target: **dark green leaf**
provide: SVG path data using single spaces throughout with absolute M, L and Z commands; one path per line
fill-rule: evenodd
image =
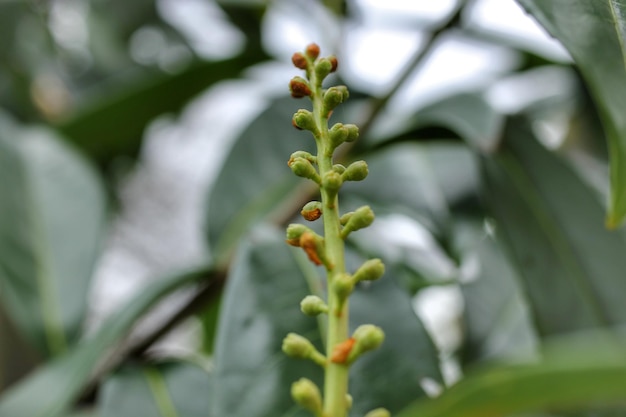
M 289 395 L 289 384 L 303 376 L 320 383 L 322 370 L 307 362 L 286 357 L 281 351 L 281 340 L 290 332 L 296 332 L 309 338 L 321 349 L 323 323 L 314 318 L 305 317 L 299 310 L 299 301 L 310 292 L 319 293 L 320 282 L 316 271 L 301 253 L 285 244 L 283 234 L 265 229 L 257 229 L 238 251 L 224 297 L 220 318 L 215 356 L 216 367 L 214 376 L 220 382 L 216 387 L 213 414 L 255 417 L 306 415 L 295 406 Z M 360 287 L 352 296 L 351 321 L 354 327 L 365 322 L 382 325 L 386 333 L 386 340 L 381 349 L 362 358 L 354 365 L 351 377 L 351 392 L 355 395 L 354 416 L 363 415 L 365 408 L 376 406 L 386 406 L 393 410 L 399 410 L 423 392 L 419 382 L 426 377 L 441 382 L 437 355 L 430 339 L 412 309 L 410 296 L 395 286 L 391 275 L 373 285 Z
M 464 313 L 465 336 L 464 359 L 467 362 L 519 356 L 528 357 L 533 354 L 537 344 L 537 340 L 525 298 L 519 286 L 517 275 L 506 259 L 494 237 L 486 232 L 480 219 L 472 219 L 460 218 L 455 226 L 456 248 L 460 254 L 461 270 L 465 272 L 461 286 L 465 306 Z
M 573 57 L 596 100 L 604 125 L 609 143 L 611 171 L 611 194 L 607 224 L 611 227 L 617 227 L 626 215 L 626 120 L 623 115 L 626 108 L 626 3 L 618 0 L 517 0 L 530 13 L 555 37 L 560 40 Z
M 108 88 L 90 102 L 82 104 L 79 111 L 70 119 L 59 124 L 58 128 L 80 148 L 97 161 L 103 164 L 119 154 L 135 154 L 140 146 L 144 128 L 154 118 L 164 113 L 178 111 L 192 98 L 219 81 L 236 77 L 247 67 L 266 58 L 260 50 L 254 53 L 245 53 L 236 58 L 215 62 L 198 62 L 173 75 L 138 75 L 133 79 L 113 89 Z
M 85 317 L 87 298 L 93 266 L 97 257 L 105 219 L 105 199 L 101 182 L 91 167 L 54 135 L 43 129 L 20 129 L 8 127 L 6 120 L 0 120 L 0 189 L 2 193 L 0 204 L 0 296 L 8 312 L 19 327 L 39 349 L 50 354 L 58 354 L 66 350 L 77 338 Z
M 622 279 L 626 266 L 626 242 L 623 234 L 607 231 L 602 223 L 603 208 L 593 190 L 578 177 L 564 159 L 549 151 L 536 141 L 529 125 L 521 120 L 514 120 L 507 126 L 504 145 L 492 159 L 483 158 L 485 197 L 497 222 L 497 230 L 507 244 L 514 264 L 524 283 L 539 332 L 544 335 L 586 328 L 626 323 L 626 313 L 621 295 L 626 292 L 626 280 Z
M 588 405 L 606 405 L 623 403 L 623 387 L 626 382 L 626 363 L 623 356 L 623 346 L 605 345 L 601 337 L 589 334 L 585 346 L 579 346 L 580 340 L 573 340 L 547 352 L 542 360 L 535 363 L 485 368 L 470 375 L 436 399 L 417 401 L 397 416 L 400 417 L 499 417 L 519 412 L 545 409 L 554 410 L 569 410 Z
M 304 376 L 320 384 L 322 372 L 320 368 L 310 362 L 288 358 L 281 350 L 282 339 L 290 332 L 297 332 L 309 338 L 321 348 L 321 336 L 316 320 L 305 316 L 299 310 L 299 301 L 310 293 L 299 262 L 291 250 L 285 243 L 282 234 L 258 228 L 241 246 L 235 258 L 222 301 L 215 352 L 215 379 L 220 382 L 215 386 L 212 416 L 244 416 L 251 417 L 306 416 L 305 411 L 299 411 L 289 394 L 291 383 Z
M 462 93 L 447 97 L 421 108 L 407 120 L 391 116 L 388 121 L 383 121 L 384 130 L 378 128 L 379 132 L 365 138 L 365 144 L 369 146 L 376 145 L 386 142 L 413 138 L 416 132 L 428 128 L 444 128 L 459 136 L 469 145 L 478 150 L 486 153 L 492 151 L 497 145 L 499 140 L 503 122 L 503 117 L 491 106 L 480 92 L 473 93 Z
M 299 185 L 304 184 L 304 180 L 295 176 L 287 166 L 289 155 L 298 150 L 314 151 L 314 140 L 310 133 L 296 131 L 291 124 L 291 115 L 301 106 L 306 106 L 311 104 L 289 98 L 276 101 L 271 106 L 249 125 L 234 145 L 225 161 L 217 179 L 209 193 L 206 225 L 209 243 L 215 257 L 220 260 L 227 258 L 241 237 L 249 231 L 250 227 L 290 197 L 290 193 Z
M 153 365 L 133 365 L 127 366 L 118 371 L 105 381 L 101 393 L 99 411 L 99 417 L 141 416 L 178 417 L 207 417 L 211 387 L 211 382 L 209 374 L 199 366 L 190 363 L 178 362 L 167 362 Z
M 394 278 L 396 274 L 394 268 L 387 268 L 386 276 L 368 285 L 360 286 L 350 297 L 350 313 L 351 327 L 369 323 L 380 326 L 385 331 L 385 341 L 379 349 L 360 358 L 351 368 L 350 392 L 355 399 L 351 415 L 361 417 L 374 408 L 385 407 L 394 415 L 408 405 L 417 397 L 425 395 L 422 389 L 422 382 L 427 379 L 443 385 L 439 365 L 438 354 L 429 335 L 413 310 L 411 296 L 397 285 Z
M 0 416 L 59 417 L 69 408 L 89 379 L 92 373 L 101 362 L 112 347 L 124 337 L 136 321 L 162 298 L 177 289 L 210 276 L 210 272 L 205 269 L 200 269 L 156 281 L 129 302 L 122 310 L 110 317 L 92 337 L 82 342 L 73 349 L 49 363 L 3 394 L 0 398 Z

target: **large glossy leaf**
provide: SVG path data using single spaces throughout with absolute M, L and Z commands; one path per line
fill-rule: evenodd
M 210 276 L 210 272 L 205 269 L 201 269 L 168 277 L 155 282 L 131 300 L 125 307 L 105 321 L 101 327 L 93 336 L 82 342 L 65 354 L 53 360 L 43 367 L 3 394 L 0 398 L 0 416 L 59 417 L 70 407 L 88 381 L 92 373 L 101 363 L 110 349 L 124 337 L 136 321 L 161 299 L 175 290 Z
M 0 120 L 0 188 L 2 195 L 0 202 L 0 296 L 8 312 L 20 328 L 39 349 L 50 354 L 59 354 L 75 341 L 84 320 L 88 292 L 93 267 L 97 256 L 105 218 L 105 199 L 102 184 L 93 170 L 82 158 L 47 130 L 10 128 L 6 120 Z
M 135 154 L 140 147 L 143 131 L 147 124 L 159 115 L 180 110 L 189 100 L 217 82 L 236 77 L 246 68 L 267 58 L 261 49 L 254 51 L 248 51 L 240 56 L 232 59 L 214 62 L 198 62 L 178 73 L 171 75 L 154 75 L 138 74 L 115 88 L 108 87 L 87 103 L 82 103 L 80 109 L 67 120 L 60 123 L 57 127 L 80 148 L 97 161 L 103 164 L 119 154 Z
M 521 120 L 513 120 L 507 127 L 504 145 L 492 159 L 483 158 L 485 197 L 497 222 L 496 230 L 506 243 L 513 263 L 524 283 L 538 329 L 541 334 L 559 333 L 585 328 L 626 323 L 626 313 L 621 295 L 626 291 L 626 280 L 622 279 L 626 266 L 626 242 L 623 234 L 607 231 L 603 224 L 603 208 L 593 190 L 576 175 L 566 161 L 537 142 L 529 125 Z
M 481 218 L 469 218 L 458 216 L 455 228 L 455 248 L 459 255 L 463 274 L 460 285 L 464 301 L 464 360 L 466 364 L 478 361 L 517 357 L 530 357 L 537 347 L 537 339 L 525 297 L 520 287 L 518 276 L 507 260 L 494 236 L 486 231 Z
M 281 341 L 288 332 L 295 332 L 305 335 L 321 348 L 323 326 L 316 319 L 303 316 L 299 310 L 299 302 L 305 295 L 319 291 L 320 284 L 316 271 L 301 253 L 285 245 L 282 233 L 260 229 L 254 232 L 239 249 L 224 297 L 220 319 L 215 357 L 216 367 L 214 375 L 219 384 L 215 387 L 213 415 L 245 415 L 251 417 L 306 415 L 294 405 L 289 395 L 289 384 L 303 376 L 320 382 L 322 370 L 310 363 L 286 357 L 281 351 Z M 390 276 L 371 286 L 360 288 L 351 297 L 351 321 L 354 326 L 365 323 L 375 323 L 383 326 L 386 332 L 386 341 L 381 350 L 364 357 L 354 366 L 351 378 L 351 388 L 355 401 L 353 416 L 363 415 L 365 409 L 382 406 L 395 410 L 401 409 L 415 397 L 423 394 L 420 383 L 423 378 L 441 381 L 436 353 L 428 335 L 412 310 L 410 297 L 396 286 Z
M 99 400 L 99 417 L 137 416 L 182 417 L 207 417 L 210 403 L 211 380 L 207 371 L 195 364 L 182 362 L 166 362 L 152 365 L 129 365 L 118 371 L 104 382 Z
M 609 143 L 611 171 L 611 194 L 607 225 L 616 228 L 626 216 L 626 119 L 623 114 L 626 109 L 626 4 L 619 0 L 517 0 L 530 13 L 555 37 L 560 40 L 573 57 L 596 100 L 604 125 Z
M 236 255 L 223 297 L 214 356 L 215 364 L 214 378 L 219 382 L 215 387 L 212 415 L 221 416 L 275 417 L 296 415 L 305 416 L 305 412 L 298 410 L 290 396 L 289 389 L 292 382 L 304 376 L 320 383 L 322 372 L 317 366 L 307 361 L 300 361 L 289 358 L 281 352 L 282 339 L 290 332 L 297 332 L 308 337 L 322 349 L 320 331 L 316 320 L 304 316 L 299 310 L 299 301 L 310 292 L 297 260 L 292 251 L 285 243 L 282 235 L 266 229 L 258 229 L 243 242 Z
M 269 108 L 253 121 L 238 139 L 231 150 L 216 180 L 209 193 L 206 225 L 209 244 L 216 258 L 222 260 L 230 254 L 241 236 L 245 234 L 253 224 L 279 206 L 297 186 L 303 184 L 304 180 L 295 176 L 286 165 L 291 153 L 298 150 L 306 150 L 312 153 L 315 148 L 314 141 L 309 132 L 300 132 L 294 129 L 290 120 L 292 114 L 300 107 L 310 106 L 310 103 L 289 98 L 279 100 L 271 104 Z
M 477 371 L 470 375 L 436 399 L 418 401 L 400 413 L 397 417 L 499 417 L 521 412 L 543 410 L 557 411 L 583 409 L 591 406 L 623 404 L 623 387 L 626 382 L 626 362 L 623 355 L 623 346 L 616 347 L 610 344 L 605 344 L 606 338 L 599 335 L 586 335 L 586 340 L 594 343 L 585 343 L 575 339 L 549 350 L 541 361 L 527 364 L 494 366 Z
M 469 145 L 482 152 L 490 152 L 497 146 L 503 123 L 503 116 L 492 107 L 481 92 L 465 92 L 449 96 L 418 109 L 416 113 L 406 120 L 404 116 L 396 117 L 392 115 L 386 120 L 380 122 L 381 126 L 371 135 L 365 138 L 360 146 L 365 145 L 369 146 L 376 145 L 389 141 L 396 141 L 414 138 L 416 132 L 428 128 L 444 128 L 458 135 Z

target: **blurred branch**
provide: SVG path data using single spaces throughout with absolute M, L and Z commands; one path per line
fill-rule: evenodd
M 462 15 L 469 1 L 470 0 L 460 0 L 454 12 L 434 30 L 430 34 L 424 45 L 403 68 L 391 89 L 382 97 L 377 99 L 372 103 L 369 113 L 366 114 L 360 126 L 360 132 L 361 136 L 365 136 L 369 131 L 374 122 L 388 103 L 405 83 L 418 67 L 422 65 L 425 60 L 432 51 L 438 38 L 445 32 L 455 27 L 459 26 Z
M 107 360 L 96 370 L 79 401 L 81 403 L 92 403 L 102 379 L 129 358 L 135 358 L 143 356 L 148 349 L 156 342 L 166 335 L 184 320 L 193 315 L 200 312 L 212 302 L 218 299 L 226 281 L 227 269 L 218 269 L 207 275 L 204 285 L 197 289 L 195 294 L 166 320 L 160 325 L 152 329 L 137 340 L 121 348 L 117 352 L 113 352 Z

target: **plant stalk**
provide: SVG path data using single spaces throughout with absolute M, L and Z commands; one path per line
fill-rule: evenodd
M 337 194 L 330 191 L 321 186 L 321 195 L 323 210 L 324 233 L 326 256 L 330 260 L 331 268 L 327 268 L 328 305 L 329 307 L 326 352 L 327 357 L 331 358 L 334 347 L 348 338 L 348 304 L 347 299 L 338 311 L 340 301 L 332 289 L 335 278 L 340 274 L 345 273 L 344 242 L 340 234 L 341 226 L 339 219 L 338 198 Z M 329 362 L 325 370 L 323 405 L 324 417 L 346 417 L 347 413 L 348 376 L 349 370 L 347 365 Z M 328 128 L 328 119 L 324 116 L 321 83 L 313 72 L 311 82 L 315 90 L 313 94 L 313 106 L 317 127 L 320 134 L 316 137 L 319 174 L 323 179 L 325 174 L 332 170 L 333 163 Z

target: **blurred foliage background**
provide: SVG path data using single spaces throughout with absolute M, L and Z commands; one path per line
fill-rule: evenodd
M 337 111 L 340 120 L 361 125 L 361 140 L 341 153 L 342 162 L 364 157 L 371 168 L 366 182 L 345 186 L 342 211 L 367 203 L 378 213 L 375 225 L 349 241 L 351 266 L 366 256 L 382 257 L 389 269 L 383 281 L 357 289 L 351 309 L 354 325 L 370 321 L 384 328 L 388 338 L 383 348 L 353 367 L 354 417 L 381 405 L 402 416 L 502 416 L 527 411 L 533 416 L 626 416 L 623 391 L 626 369 L 621 331 L 626 315 L 623 303 L 626 236 L 616 228 L 623 216 L 626 156 L 624 41 L 626 4 L 608 0 L 339 1 L 283 0 L 0 0 L 0 415 L 9 417 L 208 416 L 304 416 L 289 399 L 288 385 L 302 374 L 320 379 L 319 370 L 283 357 L 279 346 L 286 332 L 296 331 L 323 345 L 322 326 L 298 313 L 298 302 L 311 291 L 324 295 L 318 272 L 284 244 L 281 230 L 314 195 L 284 164 L 291 152 L 313 144 L 290 126 L 291 113 L 306 104 L 287 97 L 287 83 L 297 72 L 290 63 L 291 54 L 313 41 L 340 58 L 337 82 L 348 84 L 352 99 Z

